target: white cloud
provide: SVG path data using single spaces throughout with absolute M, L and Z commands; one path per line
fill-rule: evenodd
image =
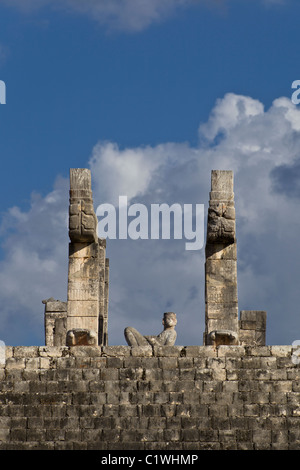
M 23 12 L 31 12 L 42 8 L 48 6 L 58 11 L 68 11 L 86 15 L 92 18 L 100 24 L 111 29 L 132 32 L 138 32 L 143 30 L 151 25 L 165 20 L 179 13 L 184 9 L 195 7 L 196 5 L 201 4 L 216 8 L 228 3 L 226 0 L 143 0 L 42 0 L 0 0 L 0 4 L 11 7 L 17 7 Z M 270 5 L 284 2 L 280 0 L 257 0 L 260 2 Z
M 208 122 L 200 126 L 199 130 L 200 134 L 210 140 L 214 140 L 216 136 L 223 132 L 227 134 L 233 129 L 240 123 L 244 126 L 254 116 L 263 114 L 264 110 L 262 103 L 249 97 L 242 96 L 229 93 L 222 99 L 218 99 L 215 107 L 211 113 Z
M 98 175 L 101 182 L 101 195 L 105 198 L 106 202 L 117 204 L 119 195 L 126 195 L 130 199 L 138 194 L 144 193 L 150 182 L 153 172 L 161 163 L 161 155 L 157 150 L 150 147 L 120 150 L 116 143 L 104 143 L 100 142 L 93 150 L 93 153 L 89 163 L 93 175 Z M 108 179 L 103 175 L 110 175 Z
M 165 144 L 152 148 L 139 148 L 120 151 L 116 146 L 110 143 L 98 145 L 93 153 L 92 168 L 97 203 L 106 202 L 107 196 L 116 202 L 119 194 L 129 194 L 132 200 L 151 202 L 182 202 L 207 203 L 211 169 L 233 169 L 235 174 L 235 189 L 238 220 L 239 271 L 240 291 L 240 309 L 267 309 L 269 313 L 269 333 L 272 341 L 285 341 L 293 330 L 291 325 L 297 324 L 297 317 L 293 316 L 297 294 L 297 284 L 285 282 L 292 262 L 295 276 L 300 261 L 294 253 L 300 221 L 291 215 L 297 213 L 298 201 L 289 199 L 286 193 L 275 191 L 272 172 L 284 165 L 292 165 L 297 161 L 300 141 L 299 125 L 300 111 L 286 98 L 276 99 L 270 109 L 264 110 L 263 104 L 249 97 L 228 94 L 222 99 L 218 100 L 207 122 L 199 128 L 201 144 L 196 149 L 184 144 Z M 169 304 L 180 312 L 181 318 L 188 317 L 182 326 L 183 339 L 201 342 L 201 332 L 204 328 L 203 303 L 204 282 L 203 271 L 203 252 L 188 254 L 178 242 L 167 244 L 147 241 L 119 243 L 109 241 L 108 246 L 113 260 L 112 275 L 112 289 L 119 290 L 118 285 L 126 286 L 118 305 L 114 305 L 113 311 L 126 321 L 127 316 L 143 330 L 155 329 L 155 321 Z M 106 158 L 113 147 L 115 155 L 108 165 Z M 138 164 L 133 163 L 133 174 L 128 164 L 133 154 Z M 108 181 L 102 169 L 109 166 L 111 173 Z M 282 310 L 291 312 L 282 318 Z M 291 217 L 293 221 L 293 230 L 289 230 Z M 277 291 L 281 293 L 279 300 L 274 296 Z M 139 299 L 143 299 L 143 308 L 141 308 Z M 115 279 L 113 271 L 118 271 Z M 122 162 L 124 166 L 121 174 Z
M 204 203 L 207 209 L 210 186 L 210 173 L 212 169 L 233 169 L 235 176 L 235 194 L 237 214 L 239 309 L 264 309 L 268 311 L 268 340 L 270 344 L 290 344 L 296 337 L 300 327 L 298 307 L 298 275 L 300 267 L 300 255 L 297 249 L 300 224 L 297 194 L 284 189 L 290 187 L 284 169 L 299 168 L 299 154 L 300 136 L 299 127 L 300 111 L 286 98 L 277 99 L 267 111 L 261 103 L 249 97 L 228 94 L 217 102 L 206 123 L 200 127 L 200 144 L 195 148 L 187 144 L 167 143 L 156 146 L 122 149 L 112 142 L 101 142 L 93 149 L 90 161 L 93 179 L 94 205 L 117 201 L 119 195 L 127 195 L 131 202 L 152 203 Z M 186 251 L 184 246 L 185 240 L 107 240 L 107 254 L 110 259 L 110 287 L 109 338 L 110 344 L 125 344 L 123 329 L 131 324 L 145 334 L 158 333 L 161 329 L 161 318 L 164 311 L 174 310 L 178 315 L 178 344 L 202 344 L 202 334 L 204 330 L 204 249 L 198 252 Z M 15 207 L 4 216 L 2 228 L 6 255 L 0 266 L 0 295 L 3 315 L 0 336 L 5 341 L 4 333 L 11 321 L 32 324 L 36 321 L 43 342 L 43 314 L 42 299 L 51 296 L 65 300 L 67 275 L 67 206 L 68 202 L 67 181 L 59 180 L 51 194 L 43 198 L 34 197 L 27 213 Z M 30 336 L 29 327 L 23 327 L 23 338 Z
M 140 31 L 152 24 L 165 19 L 182 7 L 188 7 L 194 2 L 190 0 L 153 0 L 150 2 L 147 0 L 128 0 L 121 2 L 118 0 L 88 0 L 84 2 L 77 0 L 68 0 L 67 5 L 82 13 L 86 13 L 92 15 L 100 24 L 109 24 L 117 29 L 133 31 Z
M 201 3 L 207 0 L 175 0 L 84 0 L 86 1 L 78 0 L 0 0 L 0 4 L 7 6 L 19 8 L 22 12 L 31 12 L 48 5 L 58 11 L 68 11 L 77 12 L 81 14 L 88 15 L 102 25 L 108 26 L 114 29 L 126 31 L 137 32 L 143 30 L 153 23 L 159 22 L 178 12 L 183 8 L 187 8 L 197 3 Z

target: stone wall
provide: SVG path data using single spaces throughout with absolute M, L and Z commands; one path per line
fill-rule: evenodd
M 260 347 L 238 346 L 205 346 L 133 348 L 125 346 L 21 347 L 6 347 L 6 363 L 0 366 L 0 449 L 61 449 L 142 450 L 263 449 L 300 449 L 300 367 L 292 357 L 292 346 L 268 346 Z

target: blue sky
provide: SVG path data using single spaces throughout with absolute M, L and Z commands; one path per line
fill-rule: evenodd
M 211 170 L 215 167 L 235 170 L 239 264 L 239 309 L 262 309 L 268 312 L 268 344 L 289 344 L 299 336 L 298 286 L 300 259 L 297 248 L 299 221 L 299 168 L 300 120 L 298 107 L 291 103 L 291 83 L 300 78 L 299 16 L 300 4 L 296 0 L 268 1 L 261 0 L 179 1 L 89 0 L 83 3 L 76 0 L 0 0 L 0 79 L 6 82 L 8 104 L 0 106 L 1 220 L 0 298 L 2 306 L 0 338 L 8 344 L 44 344 L 42 299 L 53 296 L 65 301 L 67 270 L 67 239 L 65 225 L 68 200 L 68 177 L 70 167 L 87 167 L 92 169 L 95 205 L 105 202 L 114 202 L 121 191 L 135 201 L 151 202 L 160 195 L 162 202 L 203 203 L 207 205 Z M 149 334 L 161 331 L 161 316 L 166 309 L 178 312 L 178 341 L 182 344 L 201 344 L 204 327 L 204 251 L 187 253 L 179 243 L 112 241 L 108 245 L 111 268 L 109 335 L 112 344 L 124 344 L 123 329 L 130 324 Z

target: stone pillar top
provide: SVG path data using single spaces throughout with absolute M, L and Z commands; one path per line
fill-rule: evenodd
M 211 191 L 221 191 L 233 193 L 233 171 L 229 170 L 212 170 L 211 175 Z
M 233 183 L 233 172 L 229 170 L 212 170 L 211 175 L 211 192 L 209 193 L 210 201 L 211 206 L 216 203 L 225 202 L 228 204 L 232 205 L 234 200 Z
M 91 173 L 89 169 L 71 168 L 70 171 L 70 189 L 91 190 Z

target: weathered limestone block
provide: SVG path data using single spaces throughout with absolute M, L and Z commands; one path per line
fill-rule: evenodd
M 230 260 L 237 260 L 237 247 L 236 243 L 225 245 L 220 243 L 216 243 L 208 244 L 207 242 L 206 247 L 206 259 L 209 260 L 221 260 L 225 259 Z
M 83 301 L 87 301 L 98 300 L 99 296 L 98 289 L 99 283 L 98 279 L 83 279 L 85 278 L 75 281 L 69 279 L 68 296 L 69 301 L 74 300 Z
M 75 281 L 78 279 L 93 279 L 97 280 L 99 276 L 99 267 L 95 261 L 95 258 L 81 257 L 76 256 L 76 258 L 73 254 L 69 254 L 69 274 L 70 280 Z
M 44 320 L 45 332 L 45 344 L 48 346 L 61 346 L 65 344 L 65 340 L 67 324 L 67 302 L 64 302 L 52 298 L 42 301 L 45 306 Z
M 216 347 L 220 345 L 227 345 L 238 344 L 238 335 L 236 332 L 229 330 L 217 328 L 219 329 L 215 330 L 214 330 L 210 332 L 207 339 L 207 343 L 210 345 L 216 346 Z
M 211 174 L 211 192 L 222 192 L 228 194 L 231 198 L 233 191 L 233 173 L 232 171 L 220 170 L 213 170 Z
M 218 259 L 219 260 L 213 259 L 207 259 L 206 263 L 207 283 L 210 283 L 211 286 L 215 285 L 217 286 L 226 284 L 226 286 L 230 285 L 234 286 L 237 285 L 237 271 L 236 260 Z
M 234 307 L 229 303 L 230 304 L 222 303 L 210 303 L 207 308 L 207 312 L 208 314 L 209 320 L 221 320 L 224 318 L 224 310 L 226 311 L 226 315 L 229 317 L 234 317 L 236 314 L 236 308 Z
M 211 303 L 213 307 L 223 308 L 222 307 L 224 304 L 223 312 L 227 311 L 225 305 L 227 303 L 227 308 L 234 309 L 237 313 L 237 286 L 228 285 L 230 286 L 213 286 L 206 290 L 206 296 L 208 303 Z
M 99 304 L 98 300 L 81 300 L 83 301 L 75 300 L 68 300 L 68 326 L 71 322 L 73 323 L 76 318 L 83 323 L 85 322 L 84 318 L 91 317 L 95 317 L 98 321 L 98 315 L 95 315 L 96 310 L 97 311 Z M 72 328 L 67 328 L 70 329 Z
M 251 345 L 256 346 L 264 346 L 266 342 L 266 311 L 250 311 L 242 310 L 240 313 L 239 330 L 240 344 Z
M 88 346 L 97 345 L 98 340 L 97 333 L 94 331 L 86 329 L 82 329 L 78 328 L 78 329 L 69 330 L 67 333 L 66 338 L 66 345 L 69 346 L 81 346 L 86 345 Z

